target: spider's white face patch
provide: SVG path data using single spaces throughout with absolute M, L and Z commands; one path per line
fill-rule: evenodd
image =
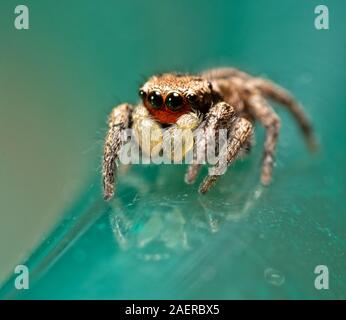
M 133 134 L 136 141 L 146 155 L 150 157 L 156 156 L 160 151 L 162 145 L 163 137 L 163 131 L 161 125 L 149 116 L 149 112 L 144 107 L 140 106 L 134 111 L 133 120 Z

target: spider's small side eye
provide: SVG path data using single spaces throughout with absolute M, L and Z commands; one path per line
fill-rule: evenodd
M 197 102 L 197 98 L 198 98 L 196 94 L 195 93 L 191 93 L 187 95 L 187 99 L 190 103 L 194 103 Z
M 146 97 L 146 92 L 144 90 L 140 89 L 138 93 L 140 97 L 144 100 Z
M 213 88 L 212 83 L 210 82 L 208 82 L 208 87 L 211 91 Z
M 173 111 L 175 111 L 179 109 L 183 106 L 183 101 L 184 103 L 182 96 L 178 93 L 176 92 L 172 92 L 168 94 L 165 101 L 166 106 Z
M 158 91 L 151 91 L 148 96 L 148 100 L 151 105 L 153 108 L 157 109 L 161 108 L 161 107 L 163 103 L 163 99 L 160 92 Z

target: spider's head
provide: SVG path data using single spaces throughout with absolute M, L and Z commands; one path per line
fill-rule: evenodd
M 162 124 L 170 124 L 175 123 L 180 116 L 194 110 L 197 110 L 204 113 L 208 110 L 212 100 L 212 87 L 211 83 L 199 77 L 186 75 L 168 74 L 164 74 L 159 76 L 153 76 L 140 88 L 139 93 L 144 105 L 155 119 Z

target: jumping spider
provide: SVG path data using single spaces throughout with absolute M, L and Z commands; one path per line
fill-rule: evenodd
M 121 135 L 124 129 L 131 128 L 139 135 L 144 128 L 149 128 L 156 133 L 150 139 L 151 145 L 160 145 L 162 141 L 162 131 L 169 130 L 173 132 L 178 129 L 202 129 L 205 133 L 205 137 L 216 134 L 220 128 L 228 129 L 226 156 L 228 166 L 232 163 L 244 147 L 249 147 L 252 134 L 254 121 L 258 121 L 266 130 L 261 178 L 261 182 L 265 185 L 269 184 L 271 179 L 274 160 L 274 154 L 280 129 L 280 119 L 267 101 L 268 98 L 280 103 L 286 107 L 292 114 L 299 126 L 309 147 L 313 148 L 315 144 L 312 128 L 302 109 L 290 94 L 280 87 L 268 80 L 251 76 L 241 71 L 231 68 L 217 68 L 195 75 L 169 73 L 151 77 L 138 91 L 142 101 L 135 107 L 126 103 L 120 105 L 113 109 L 109 117 L 109 126 L 108 133 L 105 139 L 102 175 L 103 179 L 104 199 L 109 200 L 114 194 L 116 163 L 119 151 L 122 145 Z M 220 175 L 209 174 L 200 185 L 199 190 L 202 194 L 208 191 Z M 186 183 L 192 183 L 196 178 L 201 165 L 193 162 L 189 167 L 185 177 Z M 151 150 L 143 150 L 143 142 L 139 137 L 137 141 L 143 151 L 150 153 Z

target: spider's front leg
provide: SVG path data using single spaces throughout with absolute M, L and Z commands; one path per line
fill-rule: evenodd
M 110 114 L 108 122 L 109 127 L 108 132 L 106 136 L 104 145 L 103 162 L 102 170 L 104 199 L 109 200 L 113 197 L 115 189 L 116 163 L 121 146 L 122 146 L 123 140 L 122 134 L 125 129 L 129 128 L 131 121 L 131 115 L 133 110 L 133 106 L 125 103 L 118 106 L 114 108 Z
M 213 169 L 213 173 L 208 175 L 201 184 L 198 191 L 202 194 L 206 193 L 215 183 L 218 179 L 225 171 L 226 168 L 236 159 L 243 147 L 247 146 L 252 136 L 253 132 L 253 127 L 250 121 L 244 118 L 236 117 L 229 125 L 229 130 L 227 141 L 226 148 L 219 152 L 225 152 L 225 157 L 220 157 Z M 222 164 L 220 158 L 224 162 Z
M 197 138 L 195 144 L 194 150 L 195 158 L 192 164 L 189 166 L 185 176 L 185 182 L 188 184 L 192 184 L 195 180 L 200 170 L 203 160 L 205 159 L 206 153 L 211 147 L 211 142 L 215 142 L 219 132 L 220 128 L 227 128 L 228 124 L 234 119 L 235 115 L 235 111 L 233 107 L 228 104 L 224 102 L 220 102 L 211 107 L 211 108 L 202 124 L 198 128 L 201 134 Z M 218 147 L 215 144 L 214 147 Z
M 203 130 L 203 134 L 196 144 L 197 149 L 195 163 L 189 166 L 185 179 L 187 183 L 192 183 L 195 179 L 201 166 L 201 161 L 209 151 L 212 145 L 216 148 L 217 153 L 226 152 L 226 167 L 235 159 L 242 147 L 248 143 L 252 132 L 252 126 L 249 121 L 243 118 L 238 118 L 233 107 L 224 102 L 220 102 L 211 108 L 207 115 L 205 120 L 201 126 L 201 130 Z M 218 175 L 224 173 L 218 172 L 216 170 L 213 175 L 208 175 L 202 183 L 199 189 L 201 193 L 206 193 L 216 180 Z M 229 130 L 227 137 L 227 144 L 226 151 L 222 150 L 219 150 L 218 139 L 220 129 L 225 129 Z M 219 159 L 216 164 L 215 168 L 222 168 L 222 164 Z

